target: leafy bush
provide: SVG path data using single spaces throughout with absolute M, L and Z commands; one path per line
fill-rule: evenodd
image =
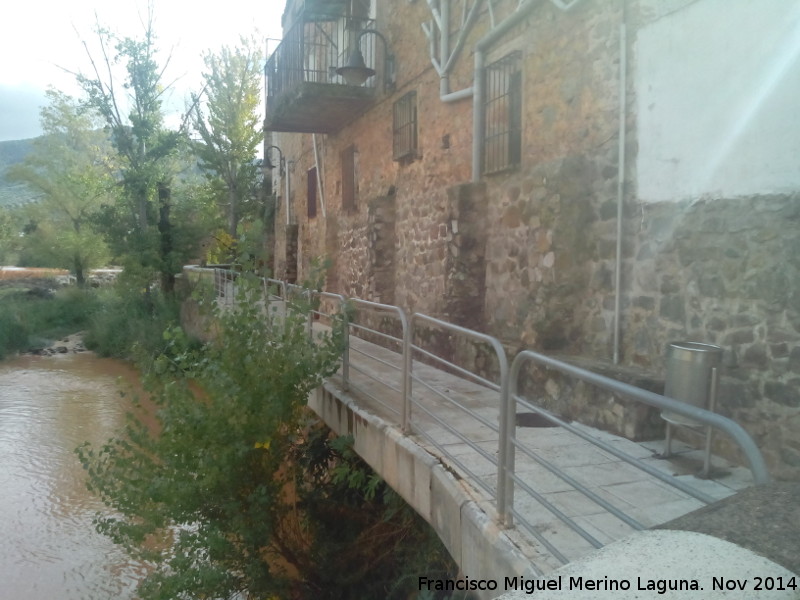
M 121 285 L 97 291 L 97 309 L 92 313 L 85 339 L 86 346 L 101 355 L 128 358 L 133 356 L 135 347 L 145 352 L 159 352 L 164 345 L 162 334 L 165 329 L 177 322 L 179 315 L 179 306 L 176 299 L 161 294 L 158 290 L 134 289 L 130 286 Z
M 19 317 L 18 310 L 18 306 L 7 300 L 0 304 L 0 360 L 8 354 L 25 348 L 28 343 L 29 334 L 27 329 Z
M 154 569 L 138 587 L 142 600 L 186 598 L 332 599 L 401 597 L 415 581 L 404 575 L 433 558 L 446 555 L 428 528 L 354 453 L 346 440 L 333 437 L 304 408 L 308 395 L 336 368 L 342 345 L 340 325 L 315 342 L 307 335 L 304 305 L 290 307 L 284 320 L 266 315 L 256 286 L 242 285 L 237 307 L 216 314 L 219 326 L 216 340 L 201 348 L 191 348 L 181 329 L 168 329 L 163 336 L 165 351 L 142 366 L 154 409 L 132 416 L 124 434 L 100 447 L 82 446 L 77 452 L 89 476 L 90 486 L 113 511 L 114 517 L 97 517 L 97 526 L 135 557 L 152 562 Z
M 285 326 L 262 316 L 245 291 L 239 309 L 219 314 L 221 334 L 217 342 L 192 351 L 180 330 L 169 330 L 163 335 L 169 348 L 144 368 L 157 410 L 158 431 L 151 430 L 142 419 L 131 422 L 124 435 L 99 449 L 81 447 L 80 456 L 89 473 L 92 488 L 121 516 L 100 519 L 98 527 L 134 555 L 154 562 L 157 566 L 140 588 L 142 598 L 229 597 L 236 591 L 275 592 L 268 569 L 263 568 L 284 482 L 278 474 L 298 435 L 295 425 L 307 394 L 333 369 L 337 352 L 333 338 L 320 346 L 308 341 L 301 319 L 288 319 Z M 172 543 L 153 549 L 141 543 L 148 538 L 172 536 Z M 202 396 L 189 384 L 191 380 L 203 390 Z
M 38 286 L 29 289 L 19 288 L 4 294 L 0 303 L 0 358 L 12 352 L 28 350 L 33 347 L 43 347 L 56 340 L 86 328 L 92 316 L 99 307 L 94 291 L 75 288 L 64 288 L 53 292 L 44 287 Z

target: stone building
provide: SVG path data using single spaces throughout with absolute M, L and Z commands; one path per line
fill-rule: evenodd
M 432 315 L 499 337 L 511 354 L 532 347 L 658 389 L 663 383 L 665 346 L 672 340 L 716 343 L 725 349 L 719 411 L 741 423 L 758 442 L 776 478 L 800 477 L 800 194 L 800 3 L 785 0 L 288 0 L 283 19 L 284 39 L 267 61 L 266 147 L 273 164 L 277 197 L 275 268 L 276 276 L 303 280 L 316 258 L 328 257 L 327 289 Z M 361 85 L 346 83 L 343 69 L 357 47 L 374 73 Z M 549 379 L 547 389 L 554 402 L 576 392 L 568 383 Z M 592 397 L 567 407 L 576 418 L 592 413 Z M 612 414 L 588 419 L 633 435 Z

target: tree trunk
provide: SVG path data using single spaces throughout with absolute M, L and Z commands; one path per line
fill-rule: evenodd
M 171 191 L 167 182 L 159 182 L 158 187 L 159 209 L 159 218 L 158 227 L 160 238 L 161 288 L 165 294 L 172 294 L 174 291 L 175 277 L 171 254 L 173 247 L 173 230 L 170 220 L 170 203 Z
M 79 256 L 76 254 L 73 258 L 73 265 L 75 273 L 77 287 L 81 288 L 85 287 L 85 278 L 83 264 Z
M 237 238 L 238 215 L 237 214 L 237 197 L 236 190 L 232 185 L 228 191 L 229 199 L 228 222 L 228 232 L 233 239 Z

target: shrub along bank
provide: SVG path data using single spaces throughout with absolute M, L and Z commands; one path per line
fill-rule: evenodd
M 145 352 L 157 352 L 164 344 L 161 333 L 178 319 L 178 301 L 171 297 L 166 297 L 156 290 L 150 292 L 146 286 L 122 278 L 115 286 L 100 289 L 69 287 L 58 288 L 52 280 L 3 281 L 0 287 L 0 359 L 19 352 L 37 352 L 68 335 L 83 331 L 86 346 L 103 356 L 130 358 L 135 347 Z
M 125 547 L 130 554 L 155 566 L 137 590 L 143 600 L 162 600 L 178 598 L 331 599 L 407 598 L 416 591 L 418 575 L 454 575 L 455 567 L 433 531 L 353 452 L 348 439 L 335 437 L 304 407 L 308 394 L 336 369 L 342 341 L 340 328 L 316 344 L 308 339 L 303 305 L 280 321 L 265 317 L 256 300 L 261 288 L 241 285 L 238 307 L 215 315 L 219 334 L 206 346 L 192 345 L 179 327 L 167 328 L 160 337 L 161 351 L 140 353 L 140 364 L 157 420 L 133 416 L 124 432 L 100 447 L 82 446 L 78 451 L 93 489 L 116 515 L 98 520 L 98 529 Z
M 87 328 L 92 315 L 98 308 L 98 298 L 93 291 L 74 288 L 52 289 L 49 281 L 29 281 L 24 282 L 6 281 L 0 288 L 0 359 L 15 353 L 40 349 L 65 336 Z

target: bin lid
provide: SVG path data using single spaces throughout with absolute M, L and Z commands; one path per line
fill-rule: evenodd
M 667 358 L 672 359 L 696 362 L 708 365 L 719 364 L 723 353 L 723 348 L 719 346 L 711 344 L 696 342 L 672 342 L 667 345 Z

